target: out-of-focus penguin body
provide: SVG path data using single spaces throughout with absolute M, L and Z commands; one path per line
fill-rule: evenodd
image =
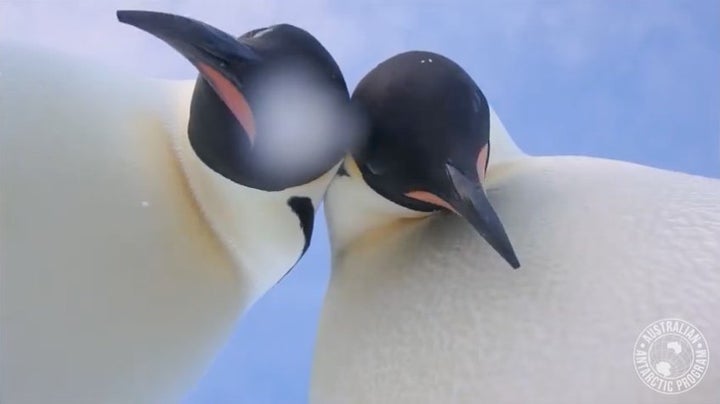
M 177 403 L 200 377 L 242 313 L 294 265 L 309 245 L 314 213 L 343 155 L 341 149 L 305 172 L 297 166 L 289 178 L 262 165 L 232 160 L 254 154 L 247 141 L 260 146 L 269 135 L 252 99 L 235 90 L 232 74 L 221 70 L 227 62 L 205 59 L 201 51 L 218 43 L 227 49 L 215 49 L 212 57 L 232 56 L 232 40 L 201 37 L 219 32 L 196 21 L 163 14 L 134 12 L 119 14 L 120 19 L 158 35 L 175 46 L 204 73 L 196 81 L 178 82 L 140 79 L 48 51 L 29 50 L 15 45 L 2 45 L 0 63 L 0 325 L 0 401 L 10 403 Z M 342 75 L 328 79 L 338 106 L 342 104 Z M 290 26 L 277 26 L 294 34 L 325 51 L 309 34 Z M 211 142 L 238 142 L 228 157 Z M 311 56 L 309 62 L 330 63 L 329 70 L 339 74 L 333 61 Z M 213 98 L 225 102 L 208 111 L 205 102 Z M 226 121 L 213 120 L 207 128 L 207 113 Z M 254 68 L 263 72 L 262 59 Z M 263 95 L 256 85 L 255 96 Z

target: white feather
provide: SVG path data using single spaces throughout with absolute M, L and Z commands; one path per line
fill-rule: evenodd
M 357 177 L 339 177 L 330 187 L 325 207 L 333 246 L 333 269 L 317 339 L 311 391 L 312 403 L 708 403 L 716 399 L 720 370 L 712 364 L 701 383 L 690 391 L 674 396 L 663 396 L 647 387 L 635 374 L 633 352 L 635 340 L 647 324 L 666 317 L 679 317 L 697 326 L 710 344 L 710 363 L 719 363 L 720 330 L 716 318 L 720 308 L 720 181 L 616 161 L 582 157 L 528 157 L 519 151 L 493 112 L 491 134 L 491 163 L 485 188 L 505 227 L 523 267 L 515 272 L 463 219 L 443 213 L 423 219 L 397 220 L 406 215 L 388 204 L 378 204 L 376 195 Z M 372 232 L 356 223 L 373 223 Z M 387 206 L 380 216 L 377 206 Z
M 295 263 L 305 242 L 298 218 L 287 206 L 288 196 L 311 196 L 316 208 L 333 173 L 329 173 L 304 187 L 269 193 L 242 187 L 210 171 L 191 151 L 186 134 L 190 96 L 194 82 L 163 82 L 135 78 L 52 53 L 6 45 L 0 47 L 0 270 L 0 403 L 177 403 L 203 374 L 217 350 L 223 345 L 239 316 Z

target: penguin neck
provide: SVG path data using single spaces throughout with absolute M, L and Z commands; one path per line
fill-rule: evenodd
M 191 145 L 187 131 L 191 99 L 195 80 L 171 85 L 170 100 L 176 105 L 171 131 L 173 150 L 186 179 L 188 188 L 198 206 L 202 216 L 233 261 L 238 272 L 239 279 L 247 293 L 246 302 L 248 307 L 277 282 L 290 270 L 302 255 L 306 246 L 306 238 L 298 215 L 289 204 L 292 198 L 310 198 L 313 211 L 317 208 L 337 166 L 308 184 L 273 192 L 263 191 L 238 184 L 226 178 L 209 168 L 197 155 Z
M 489 106 L 490 118 L 490 137 L 489 135 L 490 150 L 488 170 L 494 165 L 501 164 L 510 161 L 523 158 L 527 156 L 516 144 L 497 115 L 492 106 Z
M 391 231 L 403 226 L 411 221 L 429 216 L 434 212 L 424 212 L 412 210 L 397 204 L 387 199 L 376 192 L 365 182 L 355 160 L 350 156 L 345 156 L 342 173 L 337 175 L 327 190 L 324 207 L 328 225 L 328 229 L 333 255 L 336 255 L 350 245 L 367 235 L 385 231 Z

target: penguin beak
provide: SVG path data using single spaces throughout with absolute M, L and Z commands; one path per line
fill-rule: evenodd
M 260 58 L 252 48 L 238 41 L 230 35 L 205 23 L 192 19 L 176 15 L 157 12 L 125 10 L 119 10 L 116 15 L 119 21 L 136 27 L 149 33 L 163 40 L 188 59 L 193 64 L 205 63 L 222 73 L 228 80 L 233 81 L 237 80 L 236 76 L 228 69 L 234 64 L 260 60 Z
M 193 19 L 171 14 L 147 11 L 119 10 L 116 15 L 119 21 L 136 27 L 153 35 L 167 43 L 191 62 L 209 83 L 243 126 L 252 142 L 255 134 L 255 126 L 253 116 L 247 101 L 240 90 L 242 86 L 238 73 L 238 67 L 251 62 L 258 62 L 262 59 L 251 47 L 238 41 L 230 35 L 214 27 Z
M 450 164 L 446 164 L 446 170 L 452 184 L 452 190 L 447 196 L 445 200 L 453 209 L 457 213 L 470 223 L 479 234 L 515 269 L 519 268 L 520 264 L 511 243 L 499 218 L 490 203 L 480 183 L 472 181 Z

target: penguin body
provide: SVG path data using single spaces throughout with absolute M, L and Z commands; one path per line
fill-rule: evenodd
M 0 250 L 1 284 L 0 401 L 11 403 L 71 402 L 76 403 L 177 403 L 201 377 L 241 314 L 291 269 L 310 244 L 314 213 L 341 159 L 342 153 L 304 178 L 287 180 L 273 171 L 272 183 L 250 173 L 251 166 L 236 169 L 209 147 L 201 157 L 198 149 L 204 140 L 200 132 L 188 136 L 194 113 L 204 117 L 197 92 L 204 91 L 195 81 L 178 82 L 138 78 L 49 51 L 30 50 L 14 45 L 2 45 L 0 64 Z M 140 12 L 123 17 L 137 22 L 157 18 L 158 26 L 209 30 L 201 23 L 168 15 Z M 219 80 L 217 92 L 233 92 L 218 75 L 198 78 L 198 82 Z M 238 99 L 230 99 L 223 115 L 236 117 Z M 262 142 L 263 122 L 255 113 L 256 143 Z M 225 136 L 245 136 L 240 125 Z
M 710 364 L 702 381 L 684 393 L 666 396 L 650 389 L 637 375 L 634 365 L 634 346 L 643 329 L 654 321 L 674 317 L 690 322 L 702 332 L 709 346 L 709 363 L 720 361 L 712 346 L 720 337 L 715 315 L 720 308 L 720 181 L 611 160 L 570 156 L 530 157 L 519 151 L 492 110 L 488 107 L 490 156 L 487 171 L 481 182 L 487 197 L 502 222 L 522 266 L 516 271 L 507 270 L 508 265 L 478 233 L 478 228 L 452 212 L 422 212 L 390 201 L 384 194 L 401 188 L 383 187 L 384 175 L 393 177 L 392 164 L 380 158 L 381 151 L 360 151 L 345 159 L 346 175 L 335 178 L 328 191 L 325 206 L 333 253 L 333 269 L 320 321 L 311 386 L 312 403 L 477 403 L 703 403 L 711 401 L 720 382 L 720 373 Z M 413 145 L 413 131 L 389 135 L 382 119 L 371 121 L 372 136 L 404 136 L 418 161 L 442 147 Z M 366 77 L 385 79 L 384 91 L 394 91 L 382 65 Z M 412 125 L 428 126 L 432 117 L 417 115 Z M 424 54 L 417 58 L 441 63 L 440 55 Z M 403 161 L 405 156 L 388 154 L 388 161 Z M 432 191 L 432 185 L 412 184 L 426 192 Z M 406 97 L 403 104 L 412 106 L 418 98 Z M 359 100 L 370 104 L 379 98 L 370 97 Z M 375 174 L 375 188 L 366 181 Z M 407 117 L 396 113 L 396 124 Z M 452 128 L 456 120 L 448 120 L 446 128 Z M 413 76 L 400 68 L 402 77 Z M 365 228 L 356 223 L 373 223 Z

